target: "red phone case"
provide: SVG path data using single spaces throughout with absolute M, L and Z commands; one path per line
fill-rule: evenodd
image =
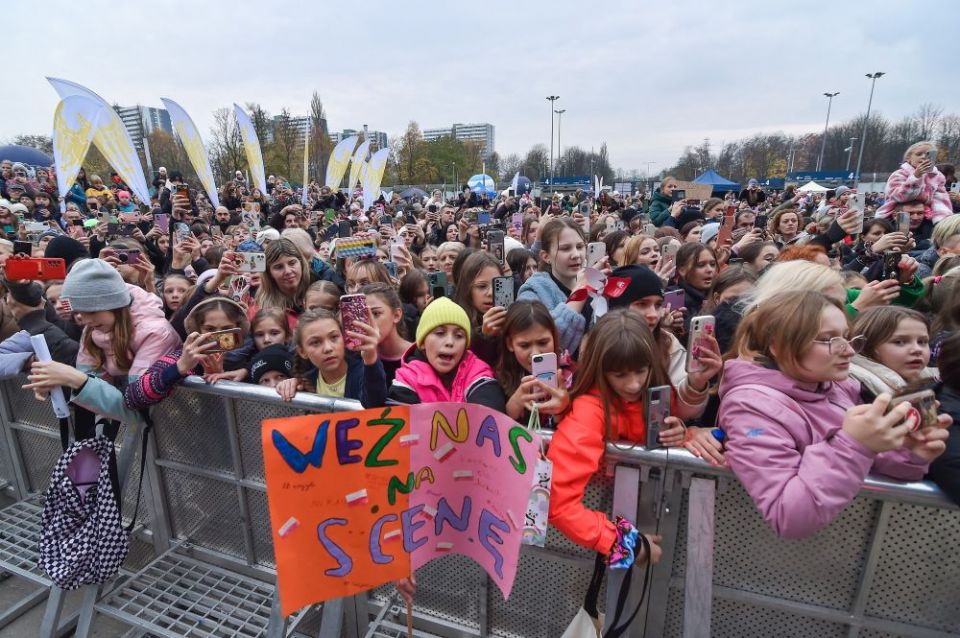
M 64 258 L 9 258 L 4 267 L 6 280 L 36 280 L 41 281 L 66 279 L 66 270 Z

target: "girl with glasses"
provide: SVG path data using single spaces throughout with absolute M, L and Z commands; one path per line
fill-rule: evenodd
M 725 363 L 721 385 L 718 421 L 725 433 L 727 462 L 755 503 L 764 519 L 778 535 L 789 538 L 805 538 L 831 523 L 858 494 L 866 475 L 871 471 L 903 480 L 921 480 L 930 462 L 943 452 L 950 418 L 941 415 L 939 426 L 910 432 L 906 419 L 911 406 L 905 402 L 890 408 L 890 393 L 881 393 L 873 402 L 862 404 L 860 383 L 850 377 L 851 361 L 866 339 L 851 334 L 843 304 L 815 291 L 779 293 L 748 312 L 738 327 L 732 351 L 736 358 Z

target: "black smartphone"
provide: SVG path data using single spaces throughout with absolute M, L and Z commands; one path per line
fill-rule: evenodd
M 885 280 L 888 279 L 899 279 L 900 275 L 899 263 L 901 259 L 902 253 L 893 251 L 884 251 L 883 256 L 883 264 L 881 278 Z
M 32 255 L 33 244 L 29 241 L 24 241 L 16 240 L 13 242 L 14 246 L 13 251 L 15 255 L 25 255 L 29 257 Z
M 666 428 L 665 421 L 670 415 L 671 385 L 648 388 L 645 409 L 646 439 L 646 448 L 650 450 L 662 447 L 659 438 L 660 432 Z
M 388 227 L 392 227 L 393 223 L 393 217 L 390 215 L 382 215 L 380 219 L 380 226 Z
M 754 223 L 754 227 L 759 229 L 766 230 L 768 221 L 767 215 L 756 215 Z
M 672 193 L 671 198 L 673 202 L 682 201 L 686 199 L 686 190 L 676 189 Z
M 447 276 L 445 272 L 432 272 L 427 274 L 428 283 L 428 287 L 430 294 L 434 299 L 447 296 Z
M 343 238 L 349 238 L 352 234 L 352 230 L 350 222 L 345 220 L 338 222 L 338 237 Z

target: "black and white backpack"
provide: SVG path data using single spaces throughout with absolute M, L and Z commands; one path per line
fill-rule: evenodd
M 60 457 L 52 473 L 45 496 L 39 551 L 39 564 L 55 584 L 64 589 L 75 589 L 88 584 L 101 584 L 113 578 L 118 572 L 129 551 L 129 531 L 123 527 L 112 475 L 116 476 L 113 442 L 105 436 L 99 435 L 90 438 L 80 439 L 71 444 Z M 85 450 L 93 452 L 99 460 L 99 473 L 95 482 L 88 484 L 75 484 L 67 472 L 71 462 Z M 81 489 L 86 489 L 85 497 L 81 497 Z

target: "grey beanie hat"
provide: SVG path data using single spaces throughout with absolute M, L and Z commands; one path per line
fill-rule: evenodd
M 79 260 L 71 269 L 64 282 L 60 296 L 69 301 L 74 312 L 93 312 L 118 309 L 130 305 L 132 298 L 125 282 L 117 271 L 105 261 L 96 258 Z

